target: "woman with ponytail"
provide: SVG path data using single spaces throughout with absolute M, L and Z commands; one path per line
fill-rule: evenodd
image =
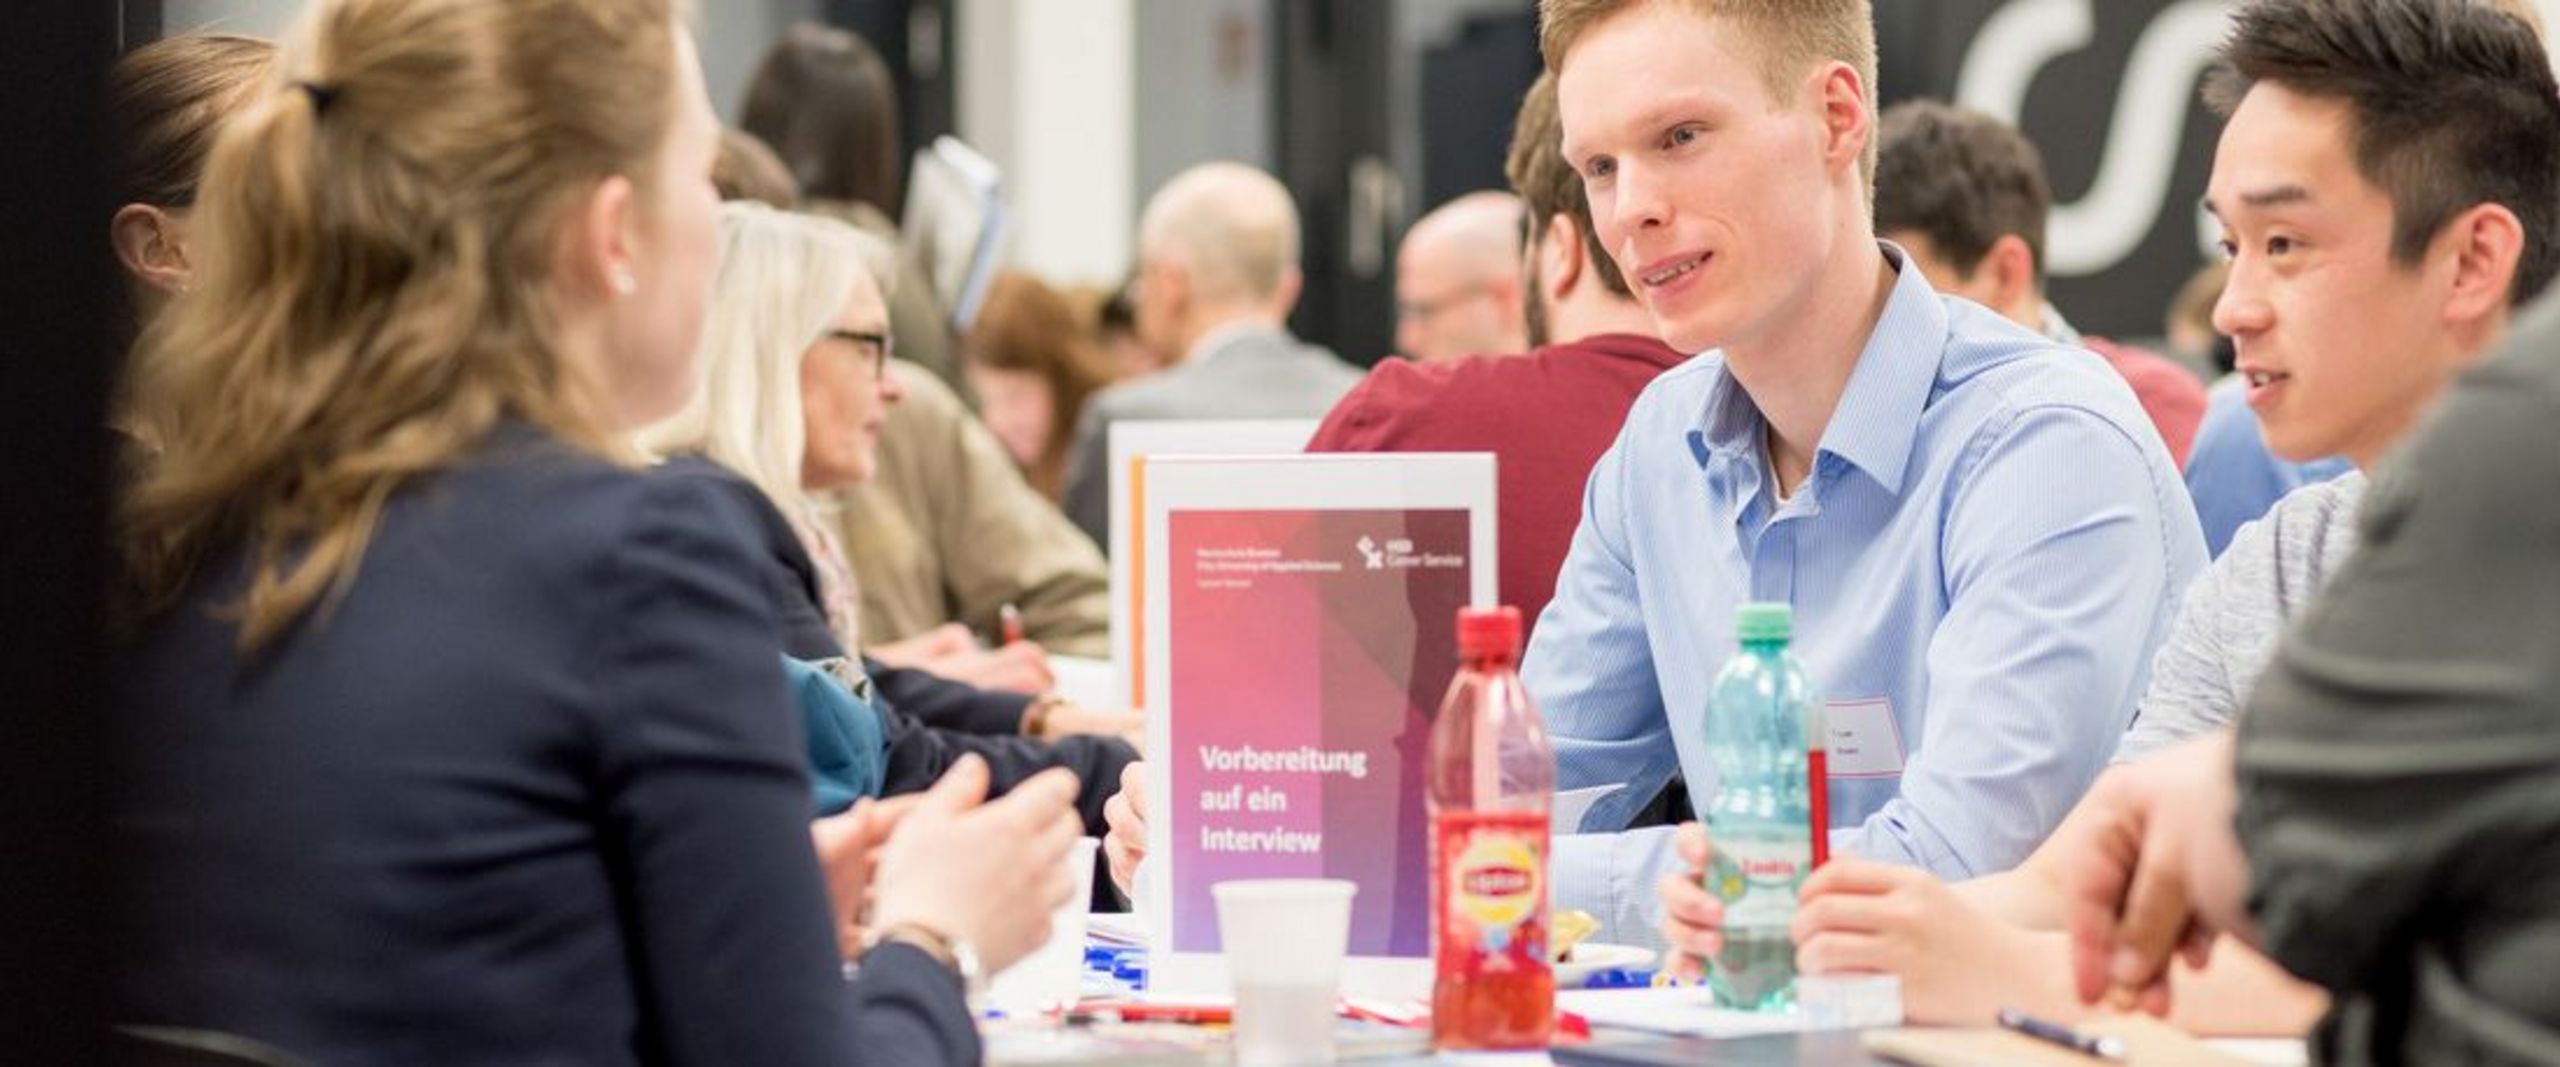
M 627 435 L 684 404 L 718 246 L 711 168 L 717 133 L 676 0 L 315 0 L 275 60 L 280 72 L 224 124 L 191 207 L 190 297 L 168 304 L 138 346 L 129 400 L 158 442 L 122 501 L 123 603 L 134 633 L 122 678 L 126 763 L 117 793 L 128 887 L 122 1015 L 128 1023 L 226 1031 L 325 1063 L 976 1063 L 980 1053 L 963 1000 L 963 978 L 1028 952 L 1069 887 L 1054 872 L 1075 833 L 1070 775 L 1035 780 L 988 804 L 984 765 L 967 761 L 890 825 L 874 811 L 822 872 L 806 817 L 811 790 L 745 518 L 716 491 L 642 474 Z M 834 935 L 856 917 L 865 924 L 850 983 Z

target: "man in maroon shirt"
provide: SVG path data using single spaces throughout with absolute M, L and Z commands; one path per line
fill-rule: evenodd
M 1542 76 L 1523 101 L 1505 170 L 1526 206 L 1529 339 L 1534 348 L 1526 354 L 1487 354 L 1427 364 L 1394 358 L 1382 362 L 1331 410 L 1307 448 L 1319 452 L 1492 452 L 1498 456 L 1499 598 L 1533 620 L 1547 603 L 1580 516 L 1584 484 L 1593 465 L 1615 438 L 1634 399 L 1654 377 L 1689 357 L 1663 344 L 1607 252 L 1596 244 L 1579 177 L 1563 158 L 1552 75 Z
M 1887 109 L 1881 116 L 1875 190 L 1876 232 L 1902 247 L 1939 291 L 1969 299 L 2055 341 L 2092 350 L 2124 377 L 2180 468 L 2184 468 L 2207 402 L 2202 381 L 2186 368 L 2147 350 L 2081 335 L 2046 301 L 2043 270 L 2046 226 L 2053 198 L 2037 150 L 2013 127 L 1989 116 L 1934 101 L 1912 101 Z

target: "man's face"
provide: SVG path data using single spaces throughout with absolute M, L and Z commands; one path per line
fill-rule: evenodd
M 2420 265 L 2404 267 L 2391 259 L 2394 211 L 2386 193 L 2363 178 L 2352 157 L 2353 110 L 2343 101 L 2303 95 L 2263 81 L 2248 92 L 2222 134 L 2208 188 L 2207 208 L 2221 221 L 2231 277 L 2214 311 L 2215 328 L 2232 337 L 2251 408 L 2259 415 L 2270 450 L 2296 462 L 2340 453 L 2367 463 L 2404 432 L 2460 366 L 2462 352 L 2441 318 L 2452 272 L 2432 250 Z
M 1771 99 L 1756 52 L 1731 20 L 1704 18 L 1671 4 L 1652 4 L 1621 13 L 1588 30 L 1567 55 L 1558 83 L 1565 156 L 1582 176 L 1596 232 L 1652 315 L 1665 341 L 1683 352 L 1750 344 L 1797 313 L 1812 296 L 1839 224 L 1824 154 L 1828 134 L 1812 79 L 1784 106 Z
M 1509 273 L 1511 264 L 1469 264 L 1454 262 L 1454 250 L 1444 245 L 1424 248 L 1409 244 L 1399 253 L 1396 283 L 1397 343 L 1399 353 L 1422 362 L 1449 360 L 1471 355 L 1507 354 L 1518 349 L 1520 326 L 1503 294 L 1510 291 L 1501 275 Z

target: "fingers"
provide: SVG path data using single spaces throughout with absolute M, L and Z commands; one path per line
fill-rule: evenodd
M 1828 931 L 1800 941 L 1796 953 L 1796 963 L 1800 972 L 1813 975 L 1895 972 L 1891 941 L 1873 934 L 1850 931 Z
M 1124 766 L 1121 777 L 1121 796 L 1127 798 L 1132 813 L 1142 824 L 1147 812 L 1146 791 L 1147 769 L 1143 761 L 1134 761 Z
M 1658 884 L 1658 894 L 1665 907 L 1665 916 L 1661 929 L 1665 939 L 1676 949 L 1705 957 L 1722 951 L 1722 903 L 1693 881 L 1674 875 L 1664 875 Z
M 964 755 L 952 765 L 916 803 L 917 808 L 947 814 L 956 814 L 974 809 L 985 803 L 990 781 L 989 767 L 982 758 L 973 753 Z
M 1817 898 L 1803 898 L 1790 928 L 1791 934 L 1800 944 L 1823 932 L 1853 932 L 1890 935 L 1923 927 L 1935 919 L 1920 902 L 1905 894 L 1833 891 Z
M 1704 827 L 1696 822 L 1682 823 L 1675 832 L 1675 843 L 1679 857 L 1693 875 L 1702 875 L 1708 866 L 1711 851 Z
M 1845 856 L 1837 856 L 1809 876 L 1800 891 L 1800 896 L 1805 897 L 1831 893 L 1880 894 L 1910 885 L 1914 878 L 1927 878 L 1927 874 L 1913 869 Z
M 2187 937 L 2193 917 L 2186 890 L 2186 883 L 2176 847 L 2149 841 L 2133 871 L 2116 932 L 2117 947 L 2110 965 L 2110 979 L 2116 984 L 2132 988 L 2145 988 L 2154 982 Z
M 2140 851 L 2137 825 L 2125 816 L 2095 819 L 2065 853 L 2057 856 L 2057 869 L 2069 871 L 2067 903 L 2075 989 L 2084 1003 L 2095 1003 L 2110 990 L 2112 959 L 2117 940 L 2117 925 Z M 2111 799 L 2093 794 L 2101 804 Z

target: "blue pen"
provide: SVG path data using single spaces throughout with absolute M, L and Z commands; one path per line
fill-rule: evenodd
M 2066 1026 L 2034 1018 L 2016 1010 L 2004 1008 L 1998 1012 L 1997 1021 L 2001 1027 L 2023 1035 L 2067 1048 L 2098 1059 L 2121 1062 L 2128 1058 L 2123 1041 L 2112 1037 L 2084 1035 Z

